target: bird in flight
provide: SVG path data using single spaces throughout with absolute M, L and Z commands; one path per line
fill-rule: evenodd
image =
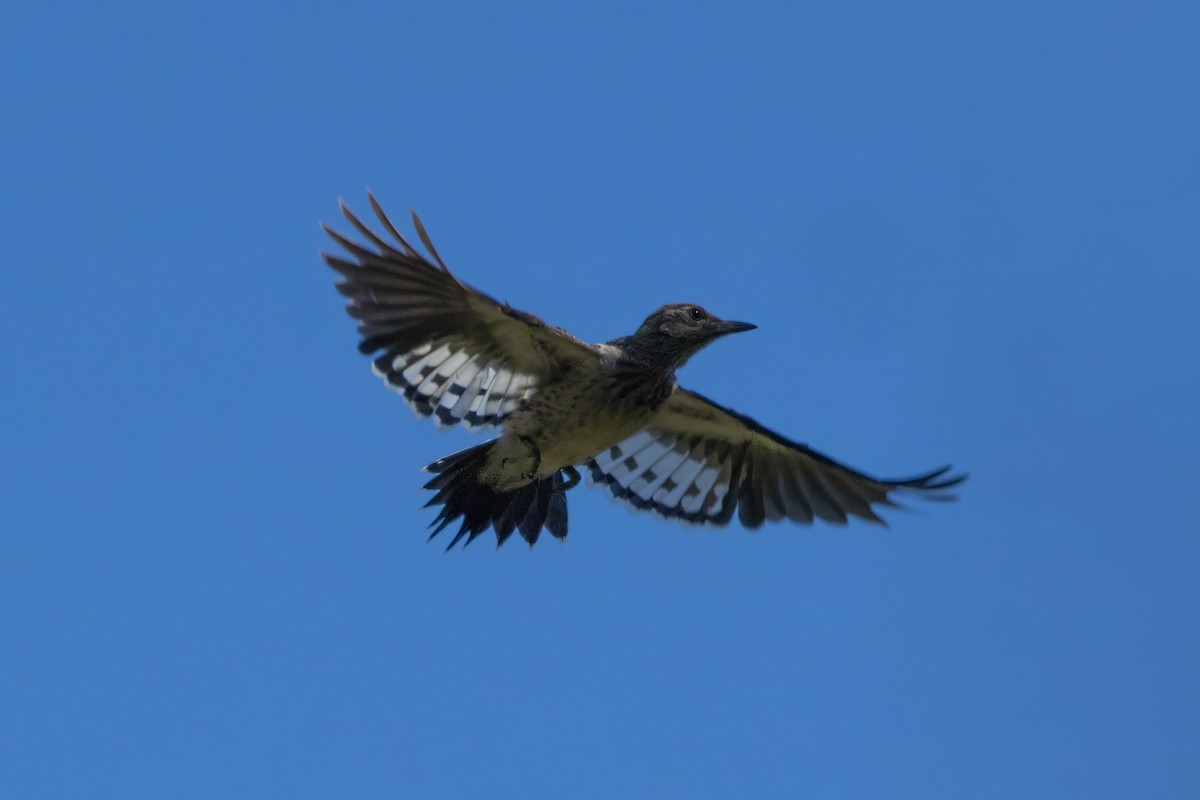
M 443 263 L 415 212 L 411 218 L 426 255 L 408 244 L 369 192 L 369 203 L 390 241 L 370 229 L 342 203 L 341 211 L 365 241 L 365 246 L 321 225 L 345 253 L 321 255 L 340 276 L 336 289 L 348 299 L 347 312 L 358 321 L 359 352 L 373 356 L 373 371 L 408 402 L 418 416 L 431 417 L 440 427 L 500 428 L 499 437 L 441 459 L 424 468 L 435 476 L 424 487 L 436 493 L 426 506 L 441 506 L 430 539 L 457 520 L 460 525 L 447 550 L 465 537 L 467 544 L 491 527 L 501 545 L 516 531 L 532 546 L 543 528 L 560 540 L 567 534 L 566 492 L 580 482 L 580 465 L 593 482 L 634 507 L 689 523 L 723 526 L 736 517 L 747 529 L 784 518 L 806 525 L 817 519 L 844 525 L 850 515 L 883 524 L 872 506 L 895 506 L 892 494 L 920 494 L 930 499 L 954 499 L 945 491 L 966 479 L 945 467 L 907 479 L 874 479 L 678 385 L 674 373 L 700 350 L 720 337 L 756 328 L 748 323 L 721 320 L 694 303 L 666 305 L 651 313 L 632 335 L 593 345 L 463 284 Z

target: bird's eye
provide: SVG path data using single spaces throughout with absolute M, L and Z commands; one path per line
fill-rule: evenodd
M 696 307 L 691 307 L 688 312 L 691 319 L 695 321 L 701 321 L 704 317 L 704 312 L 700 308 Z

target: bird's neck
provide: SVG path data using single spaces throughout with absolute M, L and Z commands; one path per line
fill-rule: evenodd
M 613 388 L 618 398 L 639 404 L 643 404 L 655 409 L 670 396 L 675 386 L 675 371 L 678 365 L 670 355 L 646 347 L 631 336 L 611 343 L 621 351 L 613 367 Z

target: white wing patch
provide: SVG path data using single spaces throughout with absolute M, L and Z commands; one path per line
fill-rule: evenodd
M 461 423 L 469 430 L 498 424 L 538 389 L 536 379 L 515 369 L 503 357 L 491 357 L 471 352 L 468 346 L 448 341 L 431 341 L 404 352 L 389 351 L 373 361 L 372 369 L 389 387 L 402 394 L 418 417 L 432 417 L 440 428 Z
M 728 521 L 734 509 L 737 494 L 730 491 L 735 479 L 735 448 L 710 440 L 644 430 L 597 455 L 589 463 L 589 482 L 605 486 L 614 498 L 624 500 L 639 508 L 652 510 L 664 517 L 678 519 L 685 522 L 723 524 Z

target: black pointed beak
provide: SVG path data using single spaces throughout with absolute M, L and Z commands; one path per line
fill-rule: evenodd
M 730 321 L 720 321 L 713 326 L 715 336 L 721 336 L 753 330 L 758 326 L 746 322 Z

